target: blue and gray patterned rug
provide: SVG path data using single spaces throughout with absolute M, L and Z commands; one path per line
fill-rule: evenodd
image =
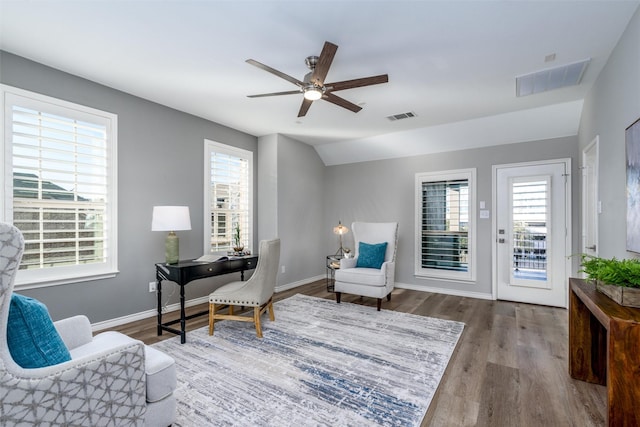
M 378 312 L 376 308 L 299 295 L 275 303 L 275 323 L 263 316 L 263 339 L 256 338 L 253 323 L 226 321 L 216 323 L 215 336 L 209 337 L 207 327 L 187 333 L 187 344 L 180 345 L 178 336 L 153 346 L 173 356 L 178 364 L 178 412 L 176 426 L 419 426 L 427 410 L 464 327 L 463 323 L 385 310 Z

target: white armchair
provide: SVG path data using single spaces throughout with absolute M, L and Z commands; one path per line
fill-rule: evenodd
M 377 311 L 381 309 L 382 298 L 386 296 L 388 302 L 390 300 L 395 281 L 395 264 L 398 229 L 397 222 L 387 223 L 376 223 L 354 222 L 352 226 L 355 246 L 355 258 L 346 258 L 341 260 L 340 267 L 335 273 L 335 283 L 334 287 L 337 303 L 341 303 L 341 293 L 349 293 L 368 297 L 377 298 Z M 366 250 L 369 256 L 372 245 L 376 246 L 380 253 L 380 258 L 378 263 L 365 262 L 361 257 L 361 250 Z M 386 244 L 386 248 L 379 244 Z M 382 249 L 384 249 L 384 255 L 382 255 Z
M 11 225 L 0 223 L 0 426 L 30 425 L 51 426 L 168 426 L 175 421 L 176 404 L 173 392 L 176 386 L 175 361 L 167 355 L 125 335 L 117 332 L 104 332 L 94 337 L 87 316 L 77 316 L 59 321 L 53 324 L 71 359 L 44 367 L 24 368 L 15 361 L 12 354 L 22 354 L 8 344 L 9 313 L 14 282 L 24 248 L 24 240 L 19 230 Z M 48 321 L 47 328 L 53 330 L 48 313 L 45 308 L 41 313 Z M 40 329 L 33 328 L 34 337 Z M 37 307 L 43 305 L 32 300 Z

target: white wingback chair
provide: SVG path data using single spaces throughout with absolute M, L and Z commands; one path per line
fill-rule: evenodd
M 0 426 L 31 426 L 168 426 L 175 421 L 176 403 L 173 393 L 176 386 L 175 360 L 163 353 L 121 333 L 109 331 L 93 336 L 90 323 L 86 316 L 76 316 L 55 322 L 53 326 L 70 354 L 71 360 L 39 368 L 23 368 L 15 362 L 9 349 L 7 336 L 10 305 L 15 278 L 24 249 L 24 240 L 19 230 L 12 225 L 0 223 Z M 47 324 L 50 325 L 50 319 L 46 313 Z
M 346 258 L 341 260 L 339 269 L 335 271 L 335 282 L 334 287 L 337 303 L 340 303 L 342 293 L 354 294 L 368 297 L 377 298 L 377 311 L 381 309 L 382 298 L 386 296 L 388 302 L 390 300 L 395 281 L 395 264 L 398 229 L 398 223 L 394 222 L 386 223 L 353 222 L 352 227 L 355 246 L 355 258 Z M 358 259 L 360 255 L 360 242 L 373 245 L 387 242 L 384 260 L 379 268 L 358 267 Z

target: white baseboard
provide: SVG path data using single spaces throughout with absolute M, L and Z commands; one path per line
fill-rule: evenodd
M 443 294 L 464 297 L 477 298 L 475 299 L 494 300 L 493 296 L 490 294 L 478 292 L 458 290 L 454 289 L 433 287 L 421 285 L 398 283 L 397 281 L 394 286 L 397 288 L 413 290 Z
M 278 286 L 275 288 L 275 292 L 280 292 L 291 289 L 310 283 L 320 280 L 325 278 L 325 275 L 320 275 L 313 277 L 294 282 Z
M 111 328 L 132 322 L 148 318 L 157 316 L 157 309 L 153 309 L 124 316 L 100 322 L 96 322 L 91 325 L 94 332 Z M 185 308 L 204 303 L 208 303 L 208 295 L 192 299 L 185 302 Z M 181 305 L 178 303 L 167 305 L 164 310 L 163 314 L 179 310 Z
M 157 309 L 153 309 L 104 321 L 94 323 L 91 325 L 94 332 L 113 328 L 125 324 L 157 316 Z M 324 274 L 314 277 L 282 285 L 275 288 L 275 292 L 279 292 L 287 290 L 325 278 Z M 205 303 L 208 303 L 208 295 L 192 299 L 185 302 L 185 307 L 189 307 Z M 181 305 L 178 302 L 165 307 L 163 314 L 179 310 Z

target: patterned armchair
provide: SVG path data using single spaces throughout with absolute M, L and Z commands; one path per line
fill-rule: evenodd
M 23 368 L 15 362 L 8 347 L 7 336 L 10 302 L 15 279 L 24 248 L 23 238 L 19 230 L 10 225 L 0 223 L 0 426 L 27 425 L 52 426 L 166 426 L 171 424 L 175 417 L 175 398 L 173 394 L 176 379 L 175 364 L 173 359 L 157 350 L 147 347 L 141 342 L 116 332 L 105 332 L 93 337 L 89 320 L 84 316 L 76 316 L 53 324 L 71 355 L 71 360 L 50 366 L 28 369 Z

